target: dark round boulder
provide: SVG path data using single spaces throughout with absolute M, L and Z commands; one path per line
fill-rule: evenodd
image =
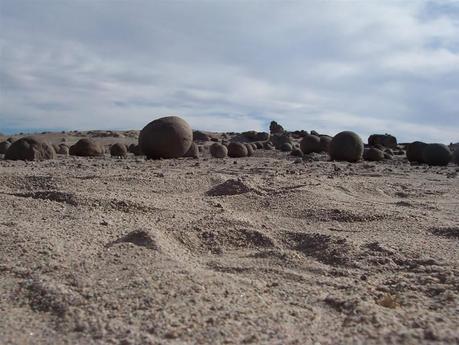
M 321 150 L 320 137 L 319 137 L 315 135 L 307 135 L 305 136 L 304 136 L 300 144 L 300 147 L 304 154 L 314 153 L 313 152 L 317 153 L 321 152 Z
M 376 148 L 372 147 L 371 148 L 365 149 L 364 148 L 363 158 L 364 160 L 369 161 L 380 161 L 384 160 L 384 152 Z
M 191 128 L 187 122 L 181 118 L 176 116 L 170 116 L 157 119 L 149 123 L 141 130 L 139 138 L 139 144 L 142 151 L 148 159 L 173 158 L 178 158 L 183 156 L 189 149 L 193 140 L 193 133 Z
M 446 166 L 451 160 L 452 156 L 451 152 L 447 145 L 436 143 L 431 144 L 427 144 L 423 151 L 423 161 L 429 165 L 438 166 Z
M 228 145 L 228 156 L 234 158 L 246 157 L 248 154 L 247 149 L 245 145 L 241 143 L 240 143 L 233 142 Z
M 251 143 L 251 145 L 254 151 L 258 149 L 257 145 L 255 143 Z
M 410 162 L 424 163 L 423 152 L 427 144 L 423 142 L 417 141 L 415 141 L 407 146 L 406 154 L 407 158 Z
M 8 149 L 5 154 L 5 160 L 23 160 L 30 161 L 39 160 L 56 159 L 56 154 L 54 148 L 48 143 L 37 138 L 33 137 L 24 137 L 12 143 Z
M 323 135 L 321 136 L 320 137 L 320 148 L 321 152 L 328 152 L 329 150 L 330 145 L 333 138 L 327 135 Z
M 126 157 L 128 152 L 126 145 L 121 143 L 116 143 L 110 146 L 110 155 L 114 157 Z
M 88 138 L 83 138 L 85 139 L 80 139 L 76 144 L 72 145 L 69 149 L 69 154 L 73 156 L 91 157 L 104 155 L 104 148 L 92 139 Z
M 256 145 L 257 149 L 263 149 L 263 144 L 260 142 L 255 142 L 254 144 Z
M 251 144 L 249 143 L 245 143 L 247 144 L 243 144 L 246 146 L 247 152 L 247 156 L 249 156 L 249 157 L 253 155 L 254 151 L 254 150 Z
M 330 144 L 329 153 L 332 160 L 355 162 L 359 161 L 362 157 L 364 146 L 362 141 L 360 137 L 355 133 L 351 131 L 343 131 L 334 136 Z
M 11 145 L 12 144 L 8 141 L 5 141 L 0 143 L 0 154 L 5 154 L 8 149 Z
M 303 157 L 304 155 L 301 149 L 295 149 L 291 151 L 290 155 L 292 156 L 299 157 Z
M 142 150 L 140 149 L 140 145 L 136 144 L 130 144 L 128 148 L 128 152 L 129 152 L 135 155 L 136 156 L 142 156 L 143 154 Z
M 265 142 L 262 144 L 263 148 L 263 149 L 268 150 L 274 150 L 274 148 L 273 144 L 269 141 L 266 142 Z
M 290 134 L 286 132 L 284 132 L 280 134 L 274 134 L 270 136 L 270 141 L 273 145 L 275 148 L 280 150 L 281 146 L 285 143 L 290 143 L 292 146 L 293 144 L 292 138 Z
M 228 151 L 227 147 L 219 143 L 215 143 L 211 145 L 209 150 L 213 158 L 223 158 L 227 157 L 228 153 Z
M 292 151 L 293 147 L 292 144 L 288 143 L 284 143 L 280 148 L 281 151 L 284 152 L 288 152 Z
M 191 145 L 189 150 L 185 153 L 184 157 L 198 158 L 199 156 L 199 152 L 198 145 L 197 145 L 193 142 Z

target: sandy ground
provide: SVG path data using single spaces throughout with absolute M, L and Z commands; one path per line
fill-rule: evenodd
M 59 157 L 56 161 L 32 162 L 0 162 L 0 344 L 401 344 L 457 344 L 459 340 L 459 250 L 459 183 L 457 167 L 411 166 L 401 158 L 385 162 L 352 164 L 329 162 L 326 156 L 299 162 L 283 153 L 259 150 L 251 158 L 218 160 L 209 158 L 148 161 L 132 156 L 127 159 Z

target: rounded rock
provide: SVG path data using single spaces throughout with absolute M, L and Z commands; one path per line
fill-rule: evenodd
M 329 149 L 332 139 L 333 138 L 327 135 L 323 135 L 321 136 L 320 137 L 320 146 L 321 152 L 328 152 L 329 150 Z
M 5 141 L 0 143 L 0 154 L 5 154 L 8 149 L 11 145 L 12 144 L 8 141 Z
M 146 125 L 140 132 L 139 141 L 140 148 L 148 159 L 171 158 L 178 158 L 183 156 L 189 149 L 193 140 L 193 133 L 191 128 L 187 122 L 181 118 L 176 116 L 170 116 L 157 119 Z
M 293 148 L 291 144 L 289 143 L 285 143 L 281 145 L 280 150 L 283 152 L 288 152 L 292 151 Z
M 116 143 L 110 146 L 110 155 L 114 157 L 126 157 L 128 152 L 126 145 L 125 145 L 121 143 Z
M 290 155 L 296 157 L 302 157 L 304 156 L 303 152 L 299 149 L 295 149 L 291 151 Z
M 94 140 L 87 138 L 83 138 L 85 139 L 80 139 L 77 143 L 71 146 L 69 150 L 69 154 L 73 156 L 91 157 L 104 155 L 104 148 L 96 142 Z
M 376 148 L 372 147 L 371 148 L 365 149 L 363 155 L 364 160 L 369 161 L 380 161 L 384 160 L 385 157 L 384 152 Z
M 315 135 L 307 135 L 305 136 L 304 136 L 300 144 L 300 147 L 304 154 L 314 153 L 313 152 L 317 153 L 321 152 L 321 150 L 320 137 L 319 137 Z
M 339 161 L 358 162 L 362 157 L 364 146 L 362 140 L 357 134 L 351 131 L 343 131 L 334 136 L 330 144 L 329 153 L 331 159 Z
M 21 160 L 30 161 L 39 160 L 56 159 L 56 154 L 54 148 L 50 144 L 39 139 L 34 137 L 24 137 L 12 143 L 8 149 L 5 154 L 5 160 Z
M 58 154 L 64 155 L 68 156 L 69 154 L 69 147 L 65 144 L 61 144 L 58 146 L 58 150 L 55 152 Z
M 247 144 L 244 144 L 247 150 L 247 156 L 249 156 L 249 157 L 253 155 L 254 151 L 253 147 L 252 146 L 250 143 L 245 143 Z
M 228 153 L 228 151 L 227 147 L 219 143 L 215 143 L 211 145 L 209 150 L 211 154 L 212 157 L 217 158 L 223 158 L 227 157 Z
M 429 165 L 438 166 L 446 166 L 451 161 L 452 155 L 451 151 L 446 145 L 437 143 L 432 143 L 434 144 L 429 144 L 424 148 L 423 153 L 423 161 Z
M 425 148 L 428 144 L 419 141 L 415 141 L 407 146 L 406 154 L 407 158 L 410 162 L 424 163 L 423 152 Z
M 228 145 L 228 156 L 233 158 L 237 158 L 246 157 L 248 154 L 247 149 L 245 145 L 241 143 L 240 143 L 233 142 Z
M 197 145 L 193 142 L 190 147 L 190 148 L 185 154 L 183 157 L 199 158 L 199 152 L 198 145 Z

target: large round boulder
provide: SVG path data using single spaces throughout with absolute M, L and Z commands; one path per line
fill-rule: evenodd
M 385 156 L 384 152 L 376 148 L 372 147 L 371 148 L 365 149 L 363 155 L 363 159 L 367 161 L 380 161 L 384 160 Z
M 452 155 L 451 151 L 446 145 L 437 143 L 432 143 L 434 144 L 429 144 L 424 148 L 423 153 L 423 161 L 429 165 L 440 166 L 446 166 L 451 161 Z
M 193 138 L 193 133 L 191 128 L 187 122 L 181 118 L 176 116 L 170 116 L 157 119 L 149 123 L 141 130 L 139 138 L 139 144 L 142 151 L 148 159 L 171 158 L 178 158 L 183 156 L 190 148 Z
M 343 131 L 334 136 L 330 144 L 329 153 L 332 160 L 355 162 L 359 161 L 362 157 L 364 146 L 362 141 L 360 137 L 355 133 L 351 131 Z
M 410 162 L 424 163 L 423 152 L 427 144 L 423 142 L 417 141 L 415 141 L 407 146 L 406 154 L 407 158 Z
M 110 155 L 114 157 L 126 157 L 128 152 L 126 145 L 121 143 L 116 143 L 110 146 Z
M 314 153 L 313 152 L 317 153 L 321 152 L 320 136 L 312 135 L 309 134 L 304 136 L 300 144 L 300 148 L 304 154 Z
M 11 145 L 12 144 L 8 141 L 4 141 L 0 143 L 0 154 L 5 154 L 8 149 Z
M 215 143 L 211 145 L 209 150 L 213 158 L 223 158 L 227 157 L 228 153 L 228 151 L 227 147 L 219 143 Z
M 37 138 L 33 137 L 24 137 L 12 143 L 8 149 L 5 154 L 5 159 L 10 160 L 25 160 L 30 161 L 39 160 L 56 159 L 56 154 L 54 148 L 48 143 Z
M 246 157 L 248 155 L 247 148 L 244 144 L 240 143 L 233 142 L 228 145 L 228 156 L 234 158 Z
M 69 154 L 73 156 L 91 157 L 104 155 L 104 148 L 94 140 L 89 138 L 83 138 L 69 148 Z

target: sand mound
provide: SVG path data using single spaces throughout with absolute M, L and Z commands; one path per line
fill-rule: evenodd
M 219 196 L 234 195 L 248 193 L 254 190 L 250 185 L 243 181 L 239 179 L 230 179 L 212 188 L 206 192 L 206 195 L 211 196 Z

